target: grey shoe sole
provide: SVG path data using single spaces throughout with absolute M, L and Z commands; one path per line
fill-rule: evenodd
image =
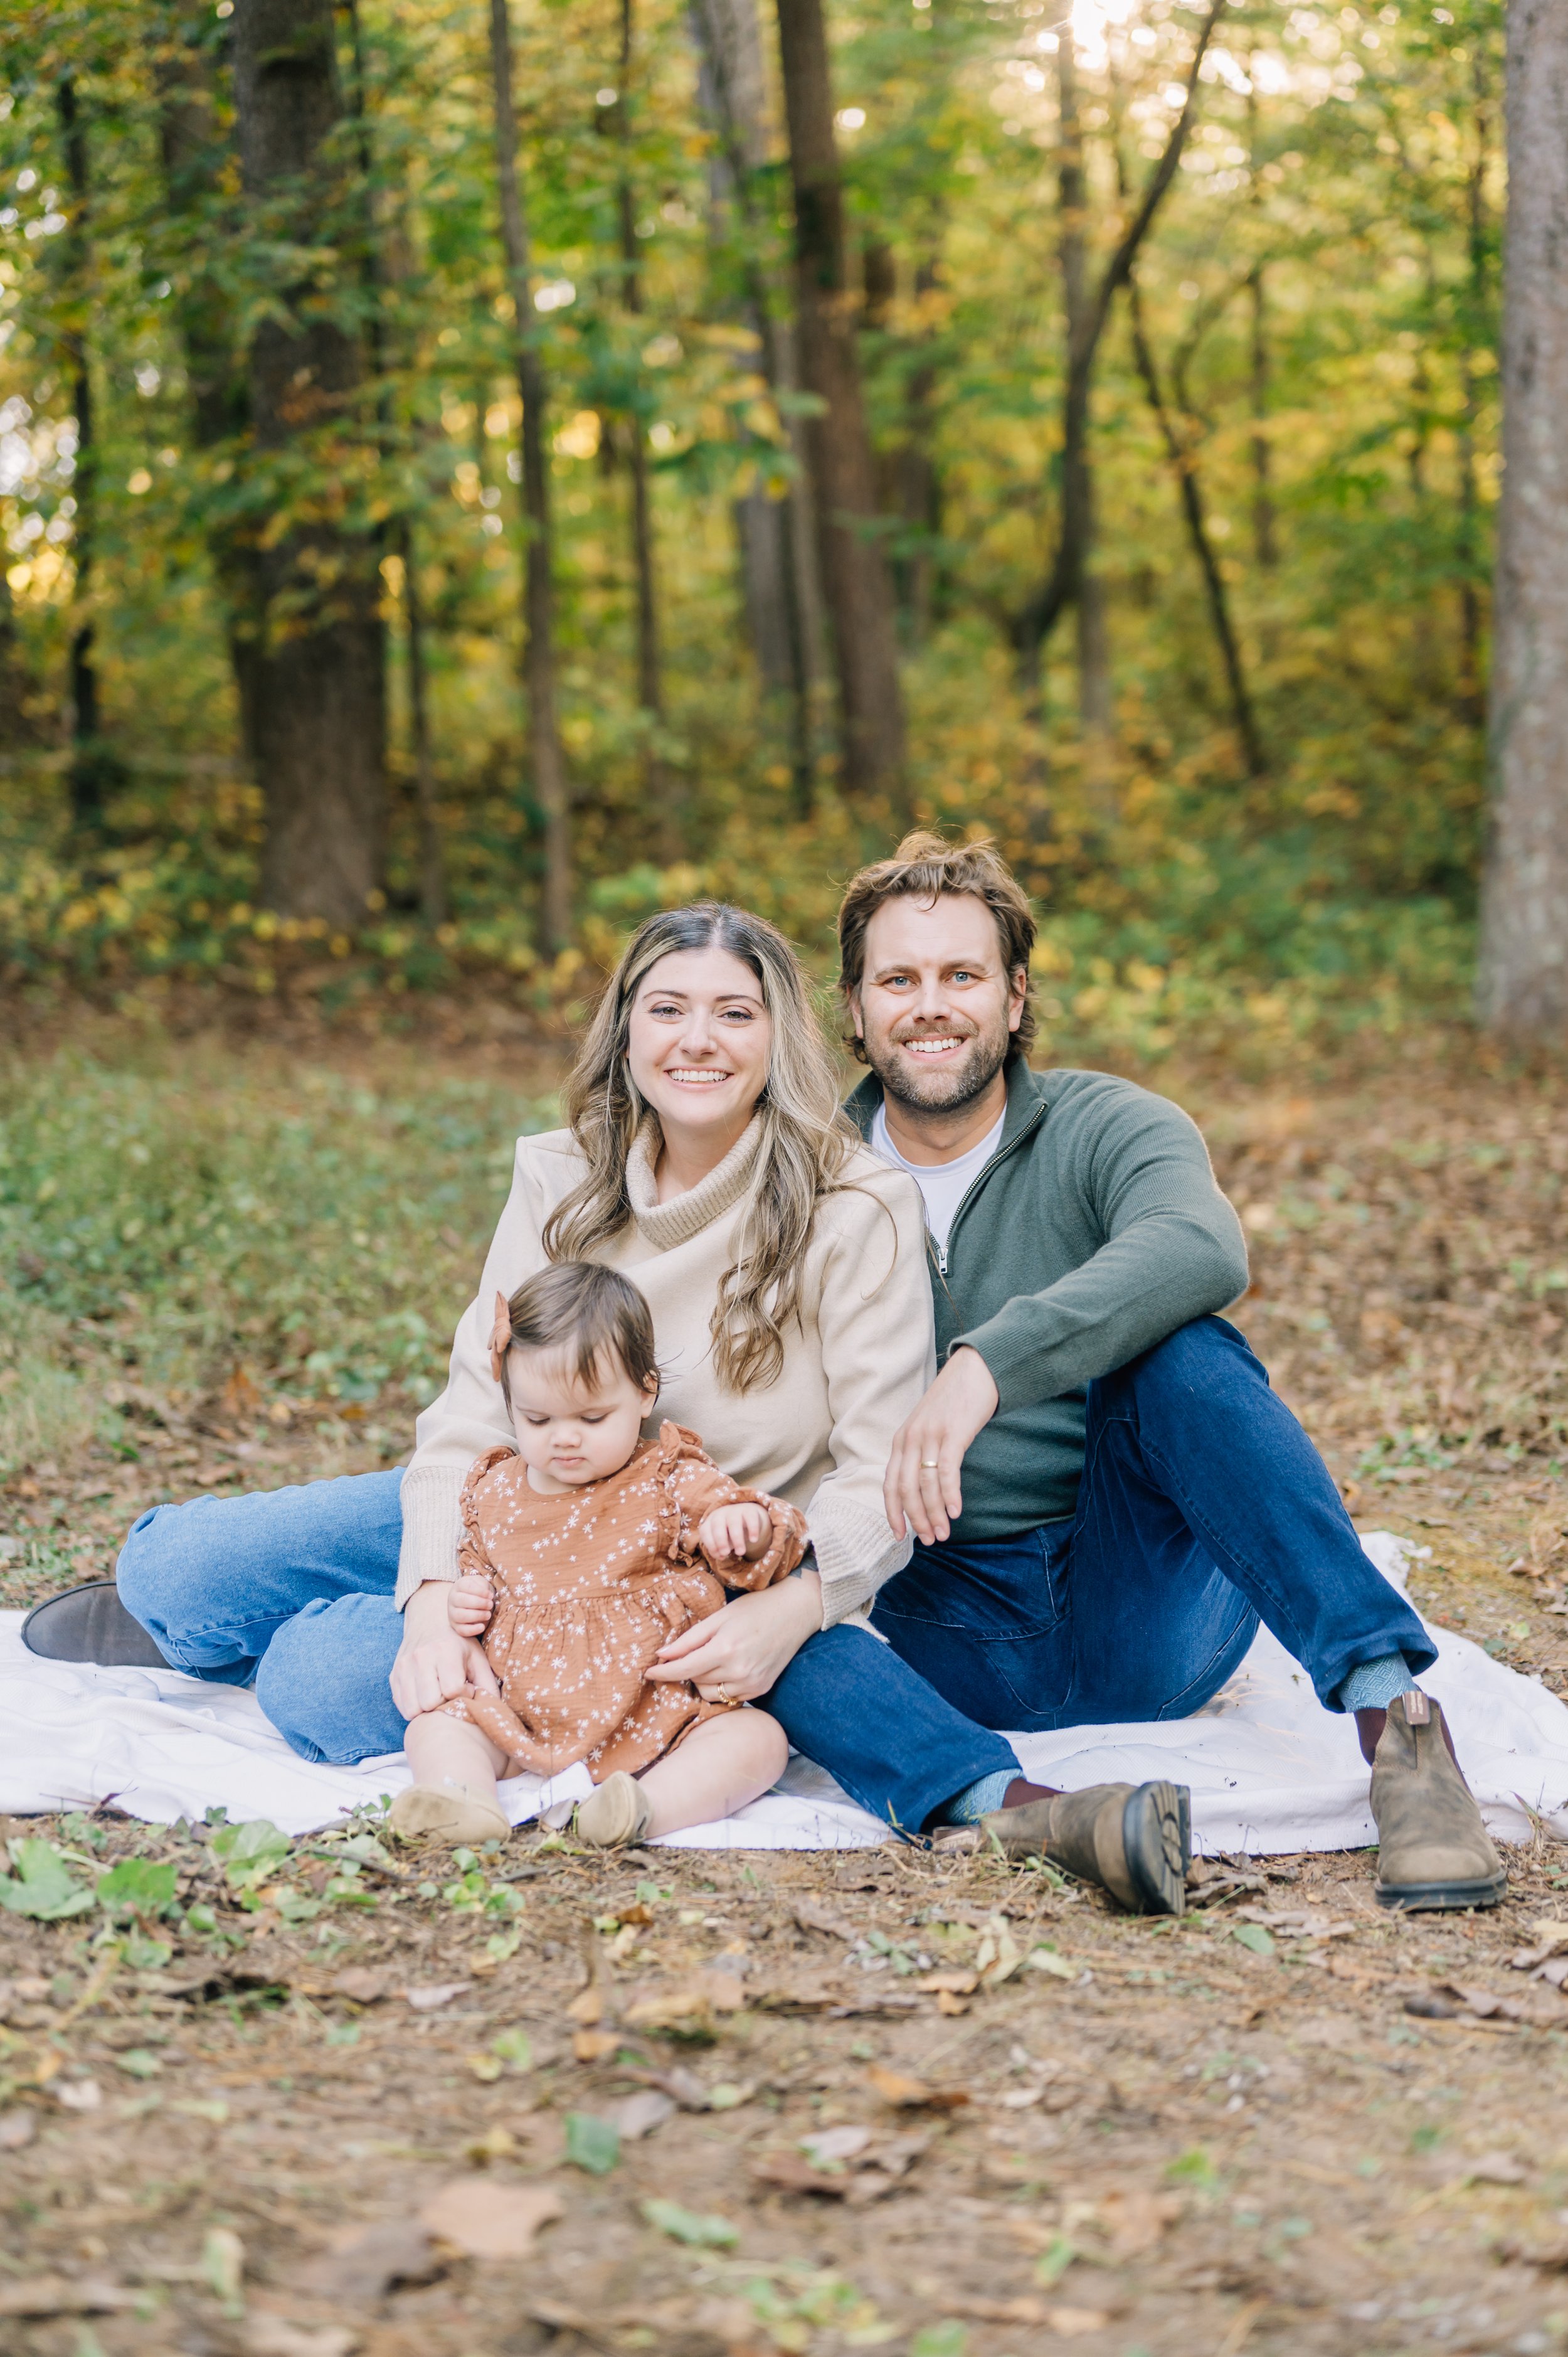
M 1404 1886 L 1374 1885 L 1374 1896 L 1379 1906 L 1392 1911 L 1433 1911 L 1482 1908 L 1498 1904 L 1507 1892 L 1507 1871 L 1499 1871 L 1496 1876 L 1473 1880 Z
M 1129 1797 L 1124 1808 L 1122 1831 L 1128 1875 L 1145 1911 L 1180 1916 L 1185 1912 L 1186 1875 L 1190 1860 L 1190 1798 L 1188 1790 L 1162 1780 L 1143 1784 Z
M 143 1627 L 121 1603 L 113 1580 L 81 1584 L 44 1600 L 27 1616 L 20 1633 L 24 1646 L 39 1658 L 103 1666 L 166 1668 L 170 1666 Z

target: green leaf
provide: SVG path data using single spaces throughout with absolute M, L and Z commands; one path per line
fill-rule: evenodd
M 526 2071 L 531 2067 L 532 2059 L 532 2042 L 526 2031 L 520 2027 L 512 2027 L 499 2033 L 491 2042 L 491 2052 L 502 2061 L 521 2071 Z
M 145 1916 L 157 1914 L 173 1900 L 177 1876 L 177 1867 L 171 1861 L 154 1861 L 135 1857 L 121 1859 L 98 1880 L 95 1895 L 98 1905 L 111 1911 L 127 1911 Z
M 948 2319 L 919 2329 L 912 2337 L 908 2345 L 908 2357 L 964 2357 L 969 2338 L 966 2327 L 956 2319 Z
M 1219 2185 L 1219 2174 L 1208 2153 L 1203 2147 L 1192 2147 L 1167 2164 L 1164 2173 L 1167 2180 L 1176 2183 L 1188 2183 L 1208 2190 Z
M 91 1910 L 95 1895 L 75 1884 L 60 1854 L 50 1843 L 36 1837 L 14 1840 L 9 1846 L 12 1865 L 16 1868 L 16 1878 L 0 1878 L 0 1904 L 14 1913 L 41 1921 L 61 1920 Z
M 1253 1953 L 1262 1956 L 1272 1956 L 1275 1952 L 1275 1941 L 1263 1926 L 1251 1923 L 1238 1923 L 1230 1926 L 1230 1937 Z
M 133 1932 L 125 1939 L 124 1948 L 125 1961 L 134 1971 L 159 1971 L 171 1961 L 173 1951 L 169 1943 Z
M 738 2229 L 724 2217 L 693 2212 L 669 2200 L 649 2199 L 640 2205 L 643 2217 L 659 2231 L 682 2244 L 699 2248 L 732 2248 L 739 2242 Z
M 1036 2280 L 1047 2288 L 1052 2288 L 1079 2255 L 1076 2245 L 1065 2236 L 1058 2233 L 1037 2260 L 1034 2270 Z
M 237 1825 L 223 1825 L 212 1834 L 211 1852 L 222 1861 L 227 1880 L 234 1889 L 250 1889 L 269 1879 L 290 1850 L 290 1839 L 268 1820 L 254 1820 Z
M 158 2057 L 146 2049 L 132 2049 L 119 2054 L 115 2059 L 119 2069 L 136 2079 L 146 2080 L 160 2073 L 163 2066 Z
M 595 2175 L 606 2174 L 616 2166 L 619 2157 L 620 2137 L 614 2123 L 596 2115 L 573 2112 L 565 2116 L 565 2158 L 568 2163 Z

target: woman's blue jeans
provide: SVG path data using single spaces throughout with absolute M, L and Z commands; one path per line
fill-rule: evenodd
M 1237 1669 L 1262 1619 L 1306 1670 L 1326 1707 L 1356 1665 L 1400 1652 L 1417 1673 L 1436 1657 L 1419 1618 L 1366 1557 L 1323 1461 L 1238 1331 L 1212 1317 L 1194 1322 L 1089 1389 L 1084 1475 L 1074 1516 L 993 1542 L 923 1547 L 881 1592 L 872 1619 L 886 1642 L 842 1625 L 811 1638 L 763 1701 L 795 1744 L 884 1821 L 918 1832 L 973 1781 L 1018 1764 L 997 1731 L 1177 1717 L 1199 1708 Z M 298 1753 L 348 1762 L 402 1749 L 403 1724 L 387 1684 L 403 1631 L 392 1599 L 401 1530 L 397 1470 L 243 1497 L 156 1507 L 134 1523 L 118 1564 L 121 1596 L 171 1663 L 198 1675 L 254 1686 L 263 1709 Z

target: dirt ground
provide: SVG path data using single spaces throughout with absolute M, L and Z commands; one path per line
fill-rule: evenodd
M 1183 1921 L 1131 1921 L 1052 1875 L 896 1846 L 842 1857 L 644 1851 L 600 1862 L 535 1832 L 480 1857 L 393 1854 L 364 1825 L 246 1861 L 219 1830 L 136 1826 L 113 1813 L 3 1826 L 11 1842 L 48 1835 L 80 1883 L 126 1855 L 176 1868 L 173 1906 L 38 1922 L 0 1910 L 0 2349 L 38 2357 L 499 2357 L 584 2350 L 728 2357 L 885 2347 L 906 2357 L 1016 2357 L 1070 2340 L 1089 2357 L 1229 2357 L 1266 2351 L 1550 2352 L 1568 2344 L 1568 1998 L 1555 1987 L 1553 1943 L 1568 1947 L 1568 1850 L 1542 1828 L 1491 1913 L 1390 1920 L 1374 1906 L 1369 1853 L 1209 1863 Z M 1568 1124 L 1561 1079 L 1485 1069 L 1457 1049 L 1290 1086 L 1159 1081 L 1200 1117 L 1254 1246 L 1255 1288 L 1236 1314 L 1324 1449 L 1359 1523 L 1412 1540 L 1422 1609 L 1561 1692 L 1568 1690 L 1568 1445 L 1561 1442 Z M 0 1495 L 3 1601 L 107 1568 L 127 1520 L 155 1500 L 396 1461 L 402 1436 L 344 1421 L 300 1435 L 247 1422 L 242 1394 L 149 1426 L 141 1464 L 34 1465 Z

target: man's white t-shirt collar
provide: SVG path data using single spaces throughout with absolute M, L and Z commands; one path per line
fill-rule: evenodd
M 879 1103 L 874 1115 L 868 1140 L 874 1152 L 894 1167 L 908 1173 L 919 1187 L 924 1200 L 927 1225 L 940 1252 L 945 1254 L 954 1218 L 967 1190 L 999 1147 L 1005 1119 L 1005 1108 L 990 1131 L 977 1144 L 954 1159 L 937 1164 L 917 1164 L 905 1157 L 889 1138 L 884 1104 Z

